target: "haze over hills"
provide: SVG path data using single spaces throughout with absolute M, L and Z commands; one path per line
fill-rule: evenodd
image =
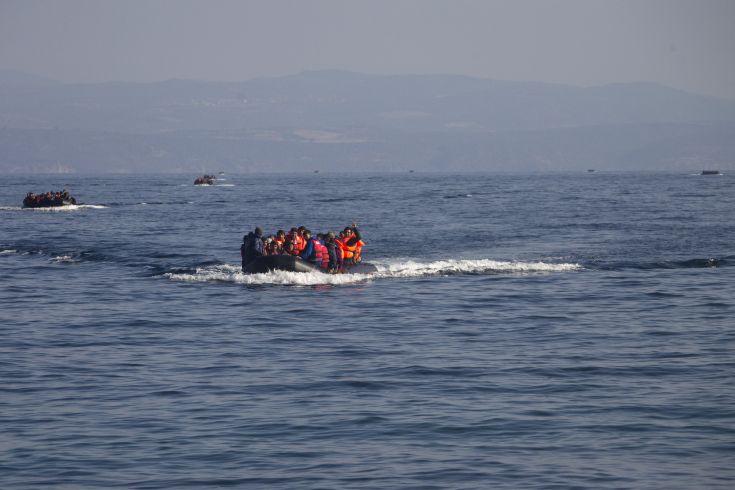
M 15 72 L 0 72 L 0 172 L 34 172 L 51 171 L 90 172 L 311 171 L 315 169 L 348 171 L 425 170 L 469 170 L 685 169 L 696 170 L 705 167 L 733 168 L 735 161 L 735 102 L 689 93 L 650 83 L 618 84 L 587 88 L 555 84 L 499 81 L 447 75 L 381 76 L 335 71 L 314 71 L 283 77 L 234 82 L 174 80 L 152 83 L 123 83 L 67 84 Z

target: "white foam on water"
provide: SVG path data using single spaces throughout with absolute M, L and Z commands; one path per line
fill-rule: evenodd
M 319 272 L 300 272 L 272 271 L 267 273 L 251 274 L 242 274 L 240 266 L 225 264 L 197 268 L 194 273 L 167 273 L 163 276 L 175 281 L 192 282 L 227 282 L 251 285 L 259 284 L 307 286 L 318 285 L 342 285 L 359 283 L 381 278 L 403 278 L 468 273 L 543 273 L 577 271 L 583 269 L 580 265 L 567 263 L 555 264 L 540 262 L 521 262 L 499 261 L 487 259 L 477 260 L 448 260 L 429 262 L 421 262 L 410 260 L 375 263 L 378 270 L 375 274 L 327 274 Z
M 302 272 L 272 271 L 267 273 L 251 274 L 246 274 L 241 271 L 241 267 L 227 264 L 197 268 L 194 273 L 167 273 L 163 276 L 175 281 L 194 282 L 227 282 L 250 285 L 287 285 L 302 286 L 325 285 L 340 285 L 357 283 L 369 280 L 371 276 L 360 274 L 327 274 L 319 272 Z
M 233 187 L 236 185 L 234 184 L 229 183 L 227 184 L 214 184 L 214 186 L 221 187 Z
M 9 255 L 16 254 L 17 252 L 17 250 L 13 249 L 7 249 L 5 250 L 0 250 L 0 256 L 5 255 Z
M 445 275 L 445 274 L 494 272 L 501 273 L 560 272 L 574 271 L 582 268 L 579 264 L 534 262 L 500 261 L 489 259 L 463 260 L 456 259 L 428 262 L 422 262 L 410 260 L 404 261 L 398 260 L 388 262 L 384 264 L 376 264 L 379 270 L 378 274 L 387 277 L 415 277 L 431 275 Z
M 86 204 L 76 205 L 80 209 L 106 209 L 109 207 L 104 205 Z
M 77 262 L 77 259 L 69 255 L 59 255 L 61 256 L 56 256 L 51 258 L 50 261 L 56 263 L 73 263 Z

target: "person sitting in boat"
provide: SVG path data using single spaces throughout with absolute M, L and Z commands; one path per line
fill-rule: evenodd
M 286 240 L 292 241 L 297 254 L 299 254 L 303 249 L 305 245 L 302 234 L 303 229 L 300 228 L 292 227 L 289 232 L 286 236 Z
M 307 244 L 307 239 L 304 235 L 305 231 L 307 231 L 306 227 L 302 225 L 298 227 L 295 241 L 295 245 L 300 254 L 303 252 Z
M 274 238 L 274 239 L 278 244 L 281 250 L 282 250 L 285 244 L 286 240 L 286 234 L 284 230 L 278 230 Z
M 282 246 L 278 241 L 275 236 L 271 235 L 266 239 L 265 244 L 265 249 L 266 255 L 279 255 L 283 253 Z
M 304 250 L 298 255 L 303 259 L 326 269 L 326 264 L 324 260 L 326 253 L 326 248 L 319 242 L 318 238 L 313 237 L 310 230 L 306 229 L 303 232 L 303 237 L 306 243 Z
M 321 255 L 321 260 L 318 264 L 322 269 L 327 270 L 329 269 L 329 262 L 330 262 L 328 250 L 326 246 L 327 233 L 317 233 L 317 240 L 318 254 Z
M 310 230 L 306 229 L 301 233 L 301 235 L 305 242 L 304 248 L 299 252 L 299 256 L 303 259 L 312 262 L 316 259 L 316 248 L 313 243 L 316 242 L 316 239 L 312 238 Z
M 293 241 L 289 240 L 288 240 L 284 243 L 283 252 L 284 254 L 296 256 L 298 253 L 296 249 Z
M 241 246 L 242 270 L 245 271 L 246 266 L 255 260 L 256 258 L 264 255 L 263 244 L 262 239 L 263 231 L 260 227 L 256 227 L 254 231 L 243 237 L 243 243 Z

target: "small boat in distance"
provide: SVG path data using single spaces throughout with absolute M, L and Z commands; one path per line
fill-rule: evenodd
M 701 176 L 702 175 L 719 175 L 719 170 L 702 170 Z
M 587 169 L 588 174 L 589 173 L 591 173 L 595 172 L 595 169 Z
M 28 208 L 41 208 L 58 207 L 76 205 L 77 203 L 76 199 L 73 197 L 64 189 L 63 191 L 50 192 L 39 194 L 35 194 L 29 191 L 23 201 L 23 207 Z
M 213 185 L 216 179 L 216 176 L 212 175 L 205 174 L 205 175 L 196 178 L 193 185 Z

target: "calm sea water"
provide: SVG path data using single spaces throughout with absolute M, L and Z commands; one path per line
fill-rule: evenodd
M 225 176 L 216 186 L 194 187 L 193 176 L 6 176 L 0 191 L 0 482 L 2 489 L 69 488 L 313 488 L 530 489 L 569 488 L 732 489 L 735 485 L 735 176 L 668 174 L 421 175 L 382 175 Z M 373 276 L 276 273 L 248 276 L 238 272 L 241 235 L 258 225 L 269 231 L 303 224 L 315 231 L 338 229 L 354 221 L 361 226 L 367 245 L 363 254 L 381 270 Z M 67 188 L 85 205 L 61 211 L 19 209 L 25 192 Z

